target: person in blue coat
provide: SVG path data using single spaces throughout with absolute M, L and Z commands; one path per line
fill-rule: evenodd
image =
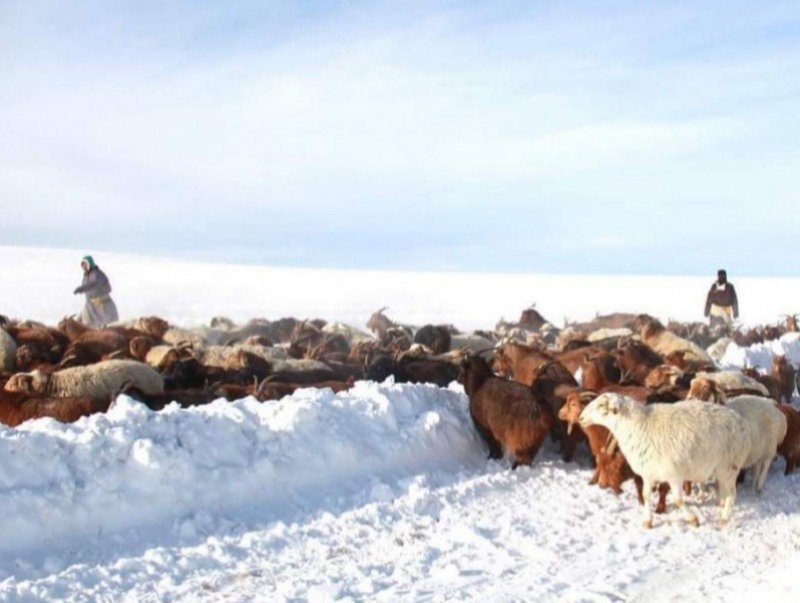
M 81 323 L 94 328 L 101 328 L 119 319 L 116 305 L 110 295 L 112 289 L 108 277 L 96 264 L 92 256 L 88 255 L 82 258 L 81 265 L 84 274 L 82 284 L 74 290 L 74 294 L 85 294 L 87 300 L 81 313 Z

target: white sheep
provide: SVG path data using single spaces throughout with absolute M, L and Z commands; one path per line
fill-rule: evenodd
M 12 372 L 15 370 L 16 360 L 16 354 L 17 346 L 12 336 L 0 327 L 0 371 L 8 372 Z
M 584 427 L 599 425 L 606 427 L 614 436 L 631 469 L 643 479 L 645 527 L 652 527 L 651 491 L 656 483 L 668 483 L 678 508 L 682 510 L 685 520 L 694 525 L 700 524 L 697 515 L 684 504 L 682 487 L 685 481 L 700 483 L 716 480 L 723 503 L 720 519 L 723 523 L 730 519 L 735 501 L 737 476 L 750 452 L 750 431 L 747 421 L 733 409 L 698 401 L 685 401 L 672 404 L 653 404 L 644 406 L 629 397 L 608 393 L 599 396 L 584 409 L 580 416 L 580 424 Z
M 451 350 L 463 350 L 479 354 L 487 358 L 491 357 L 495 343 L 483 336 L 472 334 L 458 334 L 451 336 Z
M 630 328 L 601 328 L 590 333 L 587 338 L 587 341 L 591 343 L 595 343 L 610 339 L 615 339 L 629 337 L 633 336 L 633 332 Z
M 339 322 L 331 322 L 322 327 L 322 332 L 328 334 L 342 334 L 350 344 L 353 344 L 370 341 L 374 341 L 374 337 L 350 325 Z
M 777 453 L 777 449 L 787 434 L 787 423 L 786 416 L 776 408 L 775 402 L 771 399 L 748 395 L 744 395 L 728 399 L 725 406 L 738 412 L 747 422 L 750 428 L 751 448 L 743 468 L 753 468 L 753 487 L 756 492 L 760 493 L 766 480 L 770 466 Z
M 146 364 L 131 360 L 107 360 L 92 365 L 75 367 L 51 373 L 45 373 L 39 370 L 28 373 L 19 373 L 11 377 L 4 387 L 6 391 L 31 393 L 50 398 L 77 397 L 90 397 L 94 399 L 107 399 L 119 393 L 123 386 L 131 386 L 146 394 L 163 393 L 164 383 L 160 374 Z
M 764 396 L 769 398 L 769 392 L 767 388 L 757 380 L 738 371 L 721 371 L 717 372 L 697 372 L 695 378 L 705 378 L 717 384 L 723 390 L 727 392 L 734 390 L 740 390 L 744 389 L 758 392 Z

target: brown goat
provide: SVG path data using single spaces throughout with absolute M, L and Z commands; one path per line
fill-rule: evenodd
M 640 342 L 630 341 L 613 352 L 617 360 L 617 364 L 622 372 L 622 379 L 626 381 L 630 381 L 640 385 L 644 385 L 645 378 L 651 369 L 664 364 L 662 356 L 657 353 L 648 346 Z
M 84 416 L 108 411 L 111 400 L 100 401 L 85 397 L 59 398 L 46 398 L 34 397 L 27 393 L 3 391 L 0 397 L 0 422 L 11 427 L 15 427 L 26 421 L 34 419 L 48 417 L 64 423 L 71 423 Z
M 470 413 L 477 431 L 488 445 L 490 458 L 500 458 L 504 450 L 514 456 L 512 470 L 522 464 L 531 464 L 552 427 L 553 417 L 547 405 L 537 399 L 529 388 L 523 385 L 494 376 L 487 361 L 477 356 L 469 356 L 462 361 L 460 379 L 470 400 Z
M 795 368 L 788 360 L 785 355 L 776 355 L 772 357 L 771 370 L 771 375 L 779 381 L 782 399 L 785 399 L 787 404 L 791 404 L 791 400 L 795 387 Z
M 771 375 L 761 375 L 756 369 L 750 368 L 742 368 L 742 373 L 756 380 L 767 388 L 770 397 L 777 402 L 781 402 L 782 395 L 781 384 L 778 378 Z
M 616 358 L 610 353 L 604 352 L 591 357 L 587 355 L 581 366 L 581 376 L 584 389 L 597 391 L 608 385 L 618 384 L 621 379 L 621 372 L 616 362 Z
M 786 463 L 785 470 L 785 475 L 791 474 L 794 470 L 800 457 L 800 413 L 790 405 L 779 404 L 778 408 L 785 416 L 787 420 L 787 433 L 777 450 L 778 454 L 784 457 Z
M 555 360 L 553 356 L 549 354 L 528 346 L 513 342 L 509 342 L 504 344 L 497 349 L 493 366 L 497 373 L 503 376 L 511 378 L 520 383 L 530 385 L 535 377 L 537 369 L 542 365 Z

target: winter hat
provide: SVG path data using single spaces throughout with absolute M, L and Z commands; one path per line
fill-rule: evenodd
M 91 255 L 87 255 L 82 258 L 81 263 L 85 262 L 88 266 L 89 270 L 95 267 L 95 263 L 92 256 Z

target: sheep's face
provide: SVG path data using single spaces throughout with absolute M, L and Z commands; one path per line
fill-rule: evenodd
M 33 393 L 33 376 L 28 373 L 20 373 L 12 376 L 5 385 L 4 390 L 10 392 Z
M 716 404 L 725 404 L 727 400 L 724 390 L 716 383 L 709 379 L 704 377 L 696 377 L 691 383 L 687 399 L 691 399 L 715 403 Z
M 580 426 L 585 427 L 593 425 L 601 425 L 611 429 L 615 426 L 620 417 L 628 413 L 630 406 L 630 401 L 618 394 L 602 394 L 589 404 L 580 414 Z

